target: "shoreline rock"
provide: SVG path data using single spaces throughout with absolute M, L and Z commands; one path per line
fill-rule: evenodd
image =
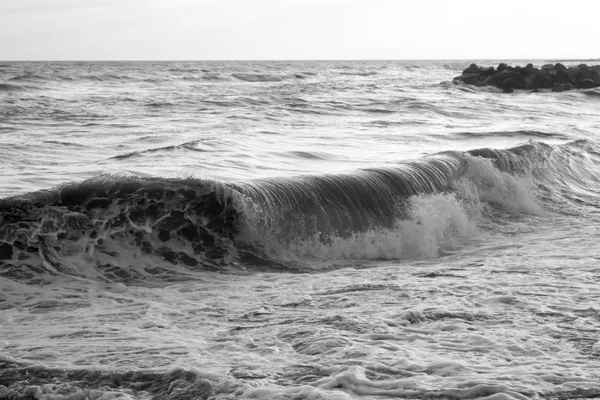
M 600 87 L 600 65 L 594 65 L 590 66 L 583 64 L 568 67 L 560 63 L 543 65 L 539 70 L 530 63 L 524 67 L 516 66 L 509 66 L 502 62 L 496 67 L 481 67 L 473 62 L 461 75 L 453 79 L 454 84 L 461 83 L 478 86 L 493 86 L 501 89 L 506 93 L 510 93 L 516 90 L 532 90 L 549 89 L 555 92 L 560 92 L 573 89 L 587 89 Z

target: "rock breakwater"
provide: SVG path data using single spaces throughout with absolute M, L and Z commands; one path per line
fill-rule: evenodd
M 567 67 L 561 63 L 543 65 L 541 68 L 536 68 L 530 63 L 524 67 L 516 66 L 509 66 L 503 62 L 496 67 L 481 67 L 473 63 L 463 71 L 462 75 L 454 78 L 453 83 L 457 84 L 461 83 L 478 86 L 494 86 L 508 93 L 518 90 L 533 90 L 550 89 L 555 92 L 560 92 L 573 89 L 588 89 L 600 86 L 600 65 L 589 66 L 585 64 Z

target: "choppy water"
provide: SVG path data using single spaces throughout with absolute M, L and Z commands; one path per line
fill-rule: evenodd
M 98 398 L 207 399 L 253 398 L 278 399 L 491 398 L 495 399 L 588 398 L 600 396 L 600 94 L 599 90 L 503 93 L 449 83 L 472 61 L 299 62 L 144 62 L 0 63 L 0 364 L 0 398 L 73 399 Z

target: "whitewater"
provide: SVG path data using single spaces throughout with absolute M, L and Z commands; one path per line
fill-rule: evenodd
M 146 399 L 581 399 L 600 398 L 600 89 L 576 89 L 564 92 L 520 90 L 504 94 L 500 89 L 452 83 L 470 65 L 581 64 L 571 60 L 469 60 L 455 61 L 1 62 L 0 72 L 0 399 L 77 400 Z

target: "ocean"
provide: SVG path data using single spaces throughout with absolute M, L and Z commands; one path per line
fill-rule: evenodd
M 546 90 L 503 93 L 499 90 L 451 83 L 472 62 L 483 65 L 561 62 L 575 66 L 580 60 L 466 60 L 454 61 L 2 62 L 0 71 L 0 399 L 77 400 L 166 399 L 579 399 L 600 397 L 600 89 L 553 92 Z

